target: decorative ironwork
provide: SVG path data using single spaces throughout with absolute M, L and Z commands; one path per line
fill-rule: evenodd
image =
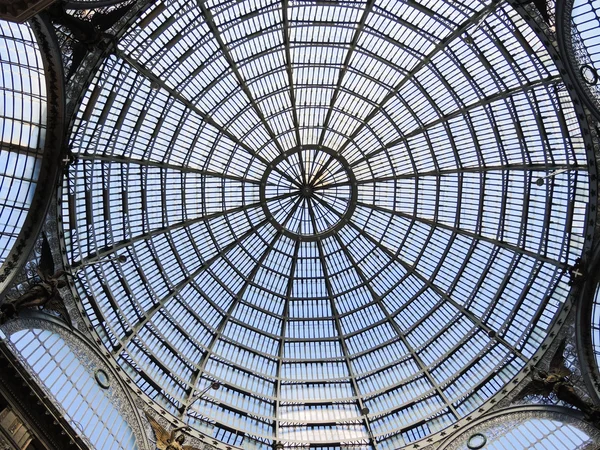
M 557 348 L 553 356 L 548 370 L 543 370 L 533 366 L 530 373 L 532 380 L 520 394 L 521 398 L 531 395 L 536 396 L 540 396 L 547 399 L 551 396 L 555 396 L 560 401 L 579 410 L 583 413 L 586 420 L 600 428 L 600 408 L 582 397 L 571 380 L 572 374 L 571 370 L 565 365 L 565 358 L 564 354 L 565 350 L 566 340 L 563 339 Z
M 586 104 L 595 115 L 596 119 L 600 120 L 600 88 L 598 71 L 600 71 L 600 42 L 598 42 L 598 36 L 600 32 L 600 4 L 594 0 L 562 0 L 557 3 L 557 34 L 560 47 L 568 69 L 575 83 L 577 89 Z
M 1 324 L 16 317 L 22 310 L 33 309 L 41 307 L 48 310 L 53 310 L 62 316 L 67 323 L 69 322 L 69 317 L 63 302 L 59 289 L 64 288 L 67 284 L 65 279 L 66 273 L 62 270 L 55 270 L 52 253 L 45 235 L 42 235 L 42 241 L 41 252 L 38 265 L 36 268 L 37 275 L 34 281 L 30 283 L 28 289 L 19 295 L 14 297 L 7 297 L 6 301 L 0 305 L 0 324 Z

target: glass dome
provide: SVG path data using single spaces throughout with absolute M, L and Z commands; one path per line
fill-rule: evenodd
M 556 66 L 535 33 L 509 4 L 496 2 L 308 1 L 157 2 L 140 14 L 119 39 L 117 51 L 102 62 L 84 93 L 69 139 L 78 158 L 65 177 L 60 202 L 66 251 L 86 313 L 111 354 L 143 391 L 171 414 L 221 442 L 251 448 L 267 448 L 280 441 L 285 446 L 398 448 L 436 433 L 476 410 L 517 375 L 538 348 L 569 291 L 566 269 L 582 254 L 588 187 L 587 159 L 575 112 Z M 214 380 L 221 384 L 219 390 L 205 390 Z

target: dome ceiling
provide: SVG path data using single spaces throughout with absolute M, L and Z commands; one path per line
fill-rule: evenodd
M 65 177 L 61 199 L 66 250 L 87 315 L 116 360 L 148 395 L 174 415 L 224 443 L 266 450 L 275 441 L 296 445 L 398 448 L 443 429 L 481 406 L 519 372 L 539 346 L 568 291 L 565 268 L 581 255 L 588 188 L 585 151 L 574 110 L 553 62 L 534 33 L 507 3 L 388 1 L 284 1 L 260 1 L 155 3 L 130 25 L 118 43 L 118 50 L 101 63 L 84 95 L 69 139 L 79 158 Z M 216 379 L 222 388 L 194 397 Z M 118 262 L 115 255 L 127 255 L 127 263 Z

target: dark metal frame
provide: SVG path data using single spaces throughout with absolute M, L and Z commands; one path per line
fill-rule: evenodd
M 597 289 L 600 282 L 600 245 L 597 245 L 595 250 L 586 267 L 586 277 L 583 283 L 576 286 L 578 293 L 578 300 L 576 322 L 576 328 L 577 332 L 576 337 L 577 347 L 580 357 L 581 370 L 585 384 L 590 395 L 596 404 L 600 403 L 600 371 L 594 349 L 591 326 L 593 318 L 594 301 Z
M 273 215 L 267 204 L 275 198 L 267 198 L 265 190 L 267 184 L 270 176 L 273 171 L 277 172 L 282 176 L 289 176 L 285 172 L 278 168 L 279 164 L 293 155 L 301 155 L 304 150 L 311 150 L 329 155 L 329 158 L 318 173 L 313 174 L 312 179 L 318 179 L 326 168 L 331 162 L 336 161 L 340 164 L 346 176 L 347 181 L 339 185 L 349 186 L 351 193 L 346 210 L 336 223 L 328 229 L 321 232 L 308 235 L 302 235 L 293 232 L 275 220 L 271 220 L 271 224 L 288 237 L 302 241 L 316 241 L 327 237 L 333 235 L 343 227 L 348 221 L 356 207 L 358 194 L 356 188 L 356 178 L 349 164 L 344 157 L 330 149 L 318 146 L 302 146 L 301 148 L 293 149 L 282 154 L 269 164 L 261 180 L 260 195 L 260 202 L 266 217 L 271 218 Z M 313 180 L 296 180 L 292 179 L 293 184 L 298 188 L 298 192 L 292 193 L 291 197 L 301 197 L 302 182 L 310 183 Z M 315 216 L 311 206 L 309 206 L 310 215 L 314 231 L 318 228 L 315 222 Z M 315 191 L 339 186 L 336 184 L 335 186 L 331 185 L 319 186 Z M 300 203 L 297 203 L 291 210 L 288 219 L 298 207 Z M 301 156 L 299 156 L 299 162 L 304 170 L 304 164 Z M 325 207 L 331 207 L 325 202 Z M 333 210 L 335 214 L 339 213 Z M 317 199 L 313 200 L 321 202 Z

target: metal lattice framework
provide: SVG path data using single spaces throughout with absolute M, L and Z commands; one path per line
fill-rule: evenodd
M 589 189 L 586 155 L 574 108 L 548 53 L 521 16 L 506 3 L 435 1 L 236 1 L 217 3 L 200 1 L 155 3 L 123 34 L 116 51 L 103 62 L 83 98 L 69 138 L 79 158 L 65 177 L 61 199 L 66 253 L 89 318 L 116 360 L 145 392 L 169 412 L 228 445 L 266 448 L 279 441 L 287 446 L 397 448 L 441 430 L 480 407 L 522 369 L 539 346 L 569 290 L 564 272 L 582 252 Z M 216 380 L 223 386 L 198 398 L 194 395 Z

